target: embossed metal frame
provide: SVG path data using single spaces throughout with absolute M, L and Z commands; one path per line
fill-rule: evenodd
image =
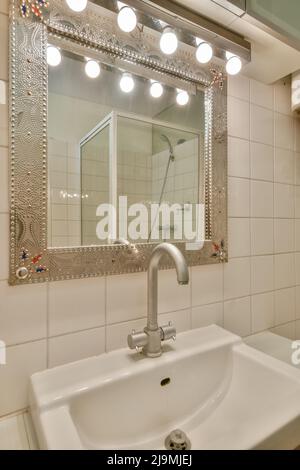
M 151 252 L 156 243 L 139 243 L 134 246 L 113 245 L 61 248 L 47 248 L 47 196 L 48 188 L 47 165 L 47 125 L 48 73 L 46 57 L 46 50 L 49 34 L 52 42 L 58 42 L 65 48 L 81 53 L 89 48 L 89 56 L 96 57 L 107 62 L 134 68 L 142 73 L 146 71 L 154 78 L 163 74 L 170 81 L 185 88 L 201 86 L 205 87 L 206 122 L 205 127 L 205 173 L 206 239 L 202 250 L 186 251 L 185 242 L 175 243 L 186 258 L 189 266 L 227 261 L 227 86 L 220 87 L 220 78 L 226 80 L 219 65 L 199 66 L 193 55 L 185 50 L 176 53 L 176 58 L 171 60 L 161 56 L 157 44 L 157 37 L 139 31 L 134 35 L 126 35 L 117 31 L 114 21 L 104 23 L 91 5 L 83 15 L 71 12 L 61 0 L 50 0 L 42 18 L 30 13 L 25 19 L 20 13 L 20 0 L 12 0 L 10 12 L 10 159 L 11 163 L 10 206 L 10 274 L 9 281 L 11 285 L 146 271 Z M 143 52 L 137 48 L 143 34 Z M 161 268 L 169 268 L 168 260 L 163 260 Z

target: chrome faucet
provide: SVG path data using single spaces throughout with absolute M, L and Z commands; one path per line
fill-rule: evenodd
M 179 284 L 184 285 L 188 284 L 189 280 L 189 274 L 187 264 L 184 257 L 177 247 L 169 243 L 162 243 L 154 248 L 151 255 L 148 268 L 148 284 L 147 321 L 147 325 L 144 329 L 144 331 L 138 332 L 133 331 L 128 337 L 128 346 L 132 349 L 137 349 L 142 348 L 142 352 L 149 357 L 158 357 L 162 354 L 161 342 L 170 339 L 175 339 L 176 335 L 176 328 L 170 324 L 160 327 L 158 325 L 158 313 L 157 309 L 158 299 L 158 268 L 161 257 L 166 254 L 170 256 L 174 262 L 177 274 L 177 280 Z

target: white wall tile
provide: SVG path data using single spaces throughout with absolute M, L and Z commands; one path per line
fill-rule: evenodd
M 250 155 L 249 142 L 250 141 L 228 136 L 228 176 L 243 177 L 249 178 L 250 174 Z
M 251 308 L 250 297 L 246 297 L 225 302 L 224 303 L 224 328 L 240 336 L 248 336 L 251 332 Z
M 19 413 L 19 415 L 8 417 L 0 421 L 0 450 L 13 450 L 11 451 L 20 450 L 29 450 L 29 443 L 27 438 L 23 415 Z
M 250 213 L 250 191 L 249 180 L 237 178 L 230 177 L 228 180 L 228 213 L 229 217 L 249 217 Z
M 289 322 L 291 323 L 286 323 L 283 325 L 277 326 L 271 330 L 272 333 L 285 337 L 292 340 L 296 339 L 295 335 L 296 331 L 296 322 Z
M 5 103 L 1 104 L 0 102 L 0 146 L 7 147 L 8 145 L 8 103 Z M 1 16 L 3 15 L 0 15 L 0 29 L 1 27 Z M 1 38 L 1 28 L 0 30 L 0 40 Z M 0 73 L 0 78 L 1 76 L 1 71 Z
M 295 179 L 294 183 L 298 185 L 300 185 L 300 154 L 299 152 L 295 152 L 294 154 L 295 166 Z
M 296 288 L 292 287 L 287 289 L 281 289 L 274 292 L 275 298 L 275 325 L 278 325 L 295 320 L 296 314 Z
M 280 218 L 293 218 L 295 213 L 294 208 L 294 186 L 276 183 L 274 186 L 274 216 Z
M 274 139 L 273 111 L 267 109 L 260 106 L 255 105 L 251 105 L 250 110 L 250 139 L 253 141 L 258 142 L 269 145 L 273 145 Z
M 123 275 L 111 276 L 107 278 L 106 307 L 107 316 L 106 320 L 108 324 L 120 322 L 132 319 L 140 318 L 146 315 L 147 309 L 147 277 L 146 273 L 135 273 L 130 275 Z
M 246 296 L 250 294 L 250 258 L 234 258 L 224 265 L 224 300 L 231 299 Z
M 293 140 L 294 132 L 294 123 L 293 118 L 283 114 L 275 113 L 275 146 L 290 150 L 293 150 L 294 145 L 294 138 Z
M 279 289 L 294 286 L 295 284 L 295 262 L 293 254 L 279 254 L 274 256 L 274 269 L 275 289 Z
M 232 76 L 228 76 L 228 95 L 237 98 L 247 101 L 249 101 L 250 93 L 250 79 L 242 75 L 238 74 L 239 75 Z
M 295 335 L 295 339 L 300 340 L 300 321 L 298 321 L 300 320 L 296 321 L 296 328 Z
M 8 193 L 8 149 L 1 147 L 0 148 L 0 186 L 1 190 L 0 207 L 0 213 L 3 212 L 9 213 Z
M 228 232 L 229 254 L 229 258 L 238 257 L 250 256 L 250 219 L 246 218 L 228 218 Z
M 300 285 L 300 253 L 295 253 L 295 260 L 294 258 L 295 264 L 295 281 L 296 285 Z
M 255 80 L 251 80 L 250 83 L 250 99 L 251 103 L 268 108 L 272 110 L 273 110 L 274 104 L 274 90 L 273 86 L 266 85 L 260 82 Z
M 295 219 L 294 221 L 293 219 L 295 230 L 295 240 L 294 247 L 295 251 L 300 251 L 300 219 Z
M 49 335 L 53 336 L 75 331 L 91 328 L 99 327 L 105 324 L 105 278 L 94 278 L 90 279 L 81 279 L 49 283 Z
M 172 312 L 176 310 L 180 310 L 185 309 L 190 307 L 191 291 L 191 282 L 187 285 L 178 285 L 177 278 L 175 269 L 170 270 L 163 270 L 159 271 L 158 278 L 158 313 Z
M 249 103 L 233 97 L 228 97 L 228 134 L 233 137 L 237 137 L 243 139 L 249 139 Z
M 48 342 L 49 367 L 53 367 L 67 363 L 72 362 L 92 356 L 98 355 L 105 352 L 105 328 L 103 327 L 69 334 L 50 338 Z
M 294 207 L 295 213 L 295 218 L 300 218 L 300 186 L 296 186 L 294 187 L 295 203 L 295 209 Z
M 269 254 L 273 253 L 274 249 L 274 226 L 273 219 L 257 218 L 259 219 L 251 219 L 251 255 L 260 255 Z
M 0 56 L 1 60 L 0 75 L 0 79 L 8 81 L 8 16 L 1 14 L 0 15 Z
M 214 324 L 221 326 L 223 326 L 223 303 L 219 302 L 221 303 L 216 303 L 202 306 L 194 307 L 192 309 L 192 328 L 199 328 L 207 326 Z
M 0 80 L 0 104 L 4 105 L 7 104 L 8 100 L 7 94 L 7 90 L 8 86 L 7 87 L 7 82 L 3 80 Z
M 46 285 L 45 283 L 22 286 L 12 287 L 8 285 L 7 281 L 0 281 L 0 338 L 9 345 L 22 343 L 46 337 L 47 315 L 47 308 Z
M 211 264 L 213 265 L 208 265 L 192 267 L 192 306 L 194 306 L 212 303 L 220 301 L 223 299 L 223 268 L 222 264 Z
M 295 159 L 295 155 L 293 151 L 285 149 L 277 148 L 275 149 L 274 172 L 274 181 L 287 184 L 294 184 L 295 174 L 294 176 Z
M 280 113 L 290 115 L 291 113 L 291 80 L 289 80 L 283 79 L 285 80 L 281 80 L 275 84 L 274 89 L 274 110 Z
M 9 214 L 0 214 L 0 248 L 1 252 L 0 271 L 0 280 L 8 279 L 9 263 Z
M 251 142 L 250 145 L 251 174 L 251 178 L 259 180 L 273 181 L 274 177 L 274 147 L 260 143 L 255 142 Z
M 274 259 L 272 254 L 267 256 L 259 256 L 251 258 L 251 293 L 259 293 L 274 290 Z
M 2 0 L 1 2 L 0 11 L 1 13 L 8 14 L 9 10 L 9 0 Z
M 273 291 L 269 293 L 265 293 L 252 296 L 251 300 L 252 308 L 252 333 L 256 333 L 273 327 L 274 325 L 274 296 Z
M 295 317 L 296 319 L 300 319 L 300 286 L 296 286 L 295 289 Z
M 262 217 L 266 218 L 273 217 L 274 208 L 273 199 L 273 184 L 269 182 L 257 181 L 253 180 L 251 183 L 251 187 L 250 191 L 251 195 L 251 217 Z
M 0 368 L 1 397 L 0 402 L 0 416 L 10 413 L 28 406 L 28 393 L 29 377 L 35 372 L 43 370 L 47 367 L 46 356 L 46 340 L 41 340 L 20 345 L 8 347 L 6 353 L 6 366 Z
M 275 253 L 285 253 L 294 251 L 295 245 L 295 223 L 294 219 L 274 219 L 274 233 Z
M 300 119 L 294 119 L 294 151 L 299 153 L 300 151 Z

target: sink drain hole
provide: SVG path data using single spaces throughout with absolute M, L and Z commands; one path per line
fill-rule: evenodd
M 190 450 L 191 448 L 191 443 L 187 436 L 182 430 L 178 429 L 172 431 L 167 437 L 165 441 L 165 446 L 167 450 Z
M 168 377 L 163 379 L 162 379 L 160 383 L 160 384 L 162 387 L 168 385 L 171 381 L 172 380 Z

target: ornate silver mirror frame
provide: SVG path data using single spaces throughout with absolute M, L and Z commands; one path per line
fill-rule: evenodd
M 11 152 L 10 285 L 136 272 L 146 270 L 149 256 L 155 244 L 149 243 L 125 246 L 121 245 L 110 245 L 68 248 L 47 248 L 47 97 L 48 73 L 46 57 L 47 43 L 51 35 L 51 43 L 56 42 L 64 48 L 82 54 L 88 47 L 90 56 L 119 66 L 126 64 L 127 69 L 134 68 L 136 73 L 147 74 L 154 78 L 163 73 L 171 84 L 181 83 L 184 88 L 205 86 L 206 127 L 205 132 L 205 182 L 206 240 L 201 250 L 187 251 L 184 242 L 175 243 L 184 254 L 190 266 L 227 261 L 227 89 L 222 69 L 218 66 L 200 67 L 192 53 L 179 51 L 173 60 L 162 57 L 157 47 L 157 40 L 151 34 L 138 32 L 130 37 L 119 32 L 113 22 L 104 21 L 96 14 L 92 4 L 80 15 L 71 12 L 61 0 L 38 1 L 24 0 L 12 0 L 10 14 L 10 146 Z M 140 34 L 143 34 L 143 49 L 139 48 Z M 162 267 L 169 267 L 166 262 Z

